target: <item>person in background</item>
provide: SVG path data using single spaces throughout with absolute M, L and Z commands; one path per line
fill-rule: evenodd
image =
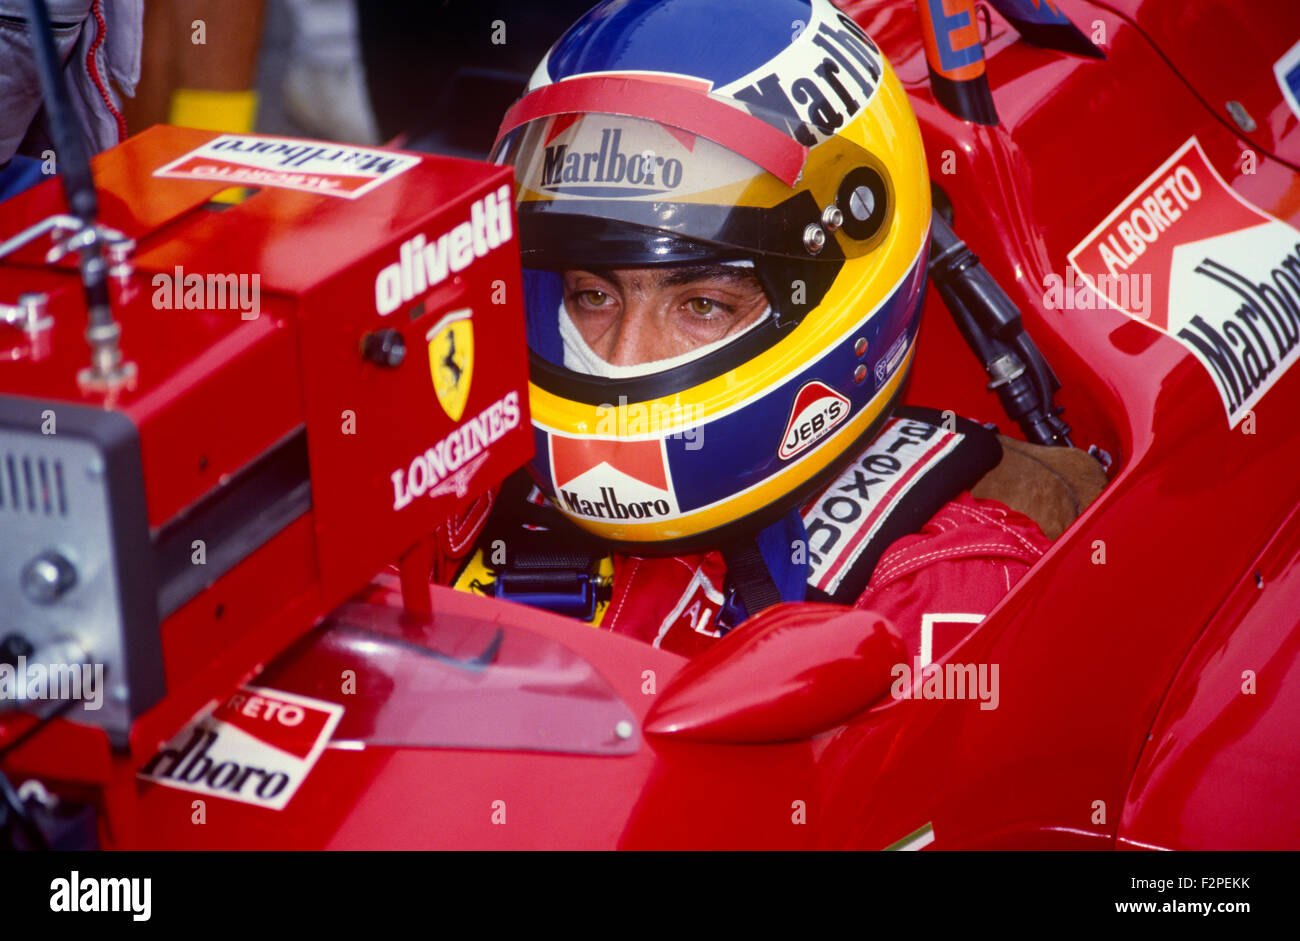
M 133 95 L 139 80 L 143 0 L 45 0 L 53 27 L 55 47 L 68 81 L 73 112 L 93 153 L 114 145 L 127 135 L 119 95 Z M 27 26 L 28 9 L 26 0 L 0 0 L 0 201 L 57 172 L 57 160 L 44 119 L 42 92 Z
M 261 41 L 265 0 L 151 0 L 145 5 L 140 88 L 126 109 L 127 126 L 133 134 L 159 123 L 240 133 L 252 132 L 257 113 L 258 95 L 253 84 Z

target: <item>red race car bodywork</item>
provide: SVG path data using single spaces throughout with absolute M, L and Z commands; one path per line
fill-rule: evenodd
M 1055 2 L 1106 53 L 1103 61 L 1030 45 L 996 11 L 976 18 L 999 123 L 988 127 L 953 118 L 932 95 L 918 10 L 910 0 L 843 4 L 887 55 L 908 91 L 921 126 L 933 179 L 952 201 L 954 227 L 1023 312 L 1026 326 L 1058 375 L 1074 442 L 1111 456 L 1108 487 L 980 624 L 932 611 L 934 628 L 957 638 L 938 666 L 997 665 L 997 708 L 973 700 L 891 696 L 890 666 L 902 656 L 896 634 L 871 613 L 788 603 L 765 612 L 694 661 L 545 612 L 432 586 L 431 614 L 411 613 L 391 572 L 307 633 L 301 619 L 240 649 L 247 657 L 181 701 L 165 700 L 131 729 L 131 749 L 114 752 L 100 731 L 60 722 L 4 758 L 11 777 L 34 776 L 99 805 L 104 845 L 125 848 L 1294 848 L 1300 845 L 1300 810 L 1291 781 L 1300 765 L 1300 501 L 1297 348 L 1268 340 L 1269 323 L 1300 323 L 1300 280 L 1288 296 L 1286 259 L 1300 253 L 1300 123 L 1271 70 L 1300 37 L 1300 6 L 1233 20 L 1229 36 L 1214 3 L 1180 3 L 1176 32 L 1167 1 Z M 278 692 L 280 715 L 305 696 L 331 725 L 305 770 L 283 807 L 217 798 L 196 809 L 203 774 L 203 741 L 179 726 L 209 699 L 220 699 L 232 729 L 263 721 Z M 946 409 L 1014 432 L 938 296 L 930 291 L 905 402 Z M 1292 226 L 1294 240 L 1259 270 L 1273 271 L 1281 318 L 1258 317 L 1164 274 L 1241 229 Z M 1104 303 L 1084 303 L 1084 276 L 1100 270 L 1151 274 L 1144 318 Z M 366 256 L 365 290 L 408 232 L 396 224 L 354 235 L 386 246 Z M 246 243 L 265 253 L 287 244 L 267 216 Z M 236 768 L 219 776 L 250 794 L 262 780 Z M 233 703 L 222 693 L 259 663 L 267 664 Z M 249 585 L 232 592 L 249 603 L 280 588 Z M 195 640 L 179 640 L 183 657 L 216 657 Z M 1165 291 L 1204 307 L 1166 310 Z M 1225 106 L 1230 99 L 1254 120 L 1248 131 Z M 174 752 L 137 775 L 165 746 Z M 253 271 L 254 260 L 216 266 Z M 139 139 L 118 152 L 143 154 Z

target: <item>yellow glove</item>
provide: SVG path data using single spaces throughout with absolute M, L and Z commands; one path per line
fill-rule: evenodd
M 179 126 L 236 133 L 248 133 L 252 131 L 257 108 L 258 95 L 255 90 L 231 91 L 216 91 L 200 89 L 178 88 L 172 94 L 169 115 L 169 123 Z

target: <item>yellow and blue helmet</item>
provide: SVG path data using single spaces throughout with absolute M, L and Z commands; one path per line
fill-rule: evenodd
M 515 167 L 530 354 L 530 403 L 537 450 L 529 471 L 558 509 L 577 526 L 622 549 L 642 554 L 709 549 L 770 524 L 834 476 L 887 419 L 912 359 L 924 292 L 930 212 L 929 180 L 917 123 L 897 77 L 874 42 L 828 0 L 606 0 L 582 17 L 552 47 L 501 125 L 493 159 Z M 770 307 L 747 328 L 681 355 L 629 368 L 603 364 L 572 328 L 562 272 L 720 265 L 752 268 Z

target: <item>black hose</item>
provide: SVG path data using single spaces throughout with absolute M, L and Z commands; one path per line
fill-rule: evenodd
M 8 808 L 8 812 L 12 819 L 11 823 L 25 838 L 29 849 L 49 850 L 50 846 L 44 834 L 28 814 L 21 798 L 4 772 L 0 769 L 0 798 Z
M 97 212 L 97 200 L 90 171 L 87 148 L 73 116 L 70 98 L 53 40 L 52 27 L 44 0 L 27 0 L 31 39 L 52 140 L 55 146 L 64 191 L 70 211 L 87 225 L 93 225 Z
M 65 198 L 71 213 L 83 222 L 84 231 L 96 233 L 97 201 L 86 142 L 73 116 L 69 93 L 55 49 L 51 23 L 44 0 L 27 0 L 31 41 L 43 93 L 43 98 L 51 138 L 54 144 Z M 109 302 L 106 268 L 97 237 L 93 237 L 80 249 L 80 268 L 86 300 L 91 331 L 110 333 L 115 342 L 116 330 Z M 91 338 L 92 347 L 97 347 L 97 341 Z
M 1029 441 L 1045 445 L 1070 445 L 1067 425 L 1059 418 L 1060 410 L 1053 401 L 1060 384 L 1036 345 L 1024 330 L 1020 312 L 964 242 L 958 238 L 943 216 L 936 212 L 932 216 L 932 249 L 929 272 L 960 332 L 991 378 L 1005 412 L 1019 425 Z

